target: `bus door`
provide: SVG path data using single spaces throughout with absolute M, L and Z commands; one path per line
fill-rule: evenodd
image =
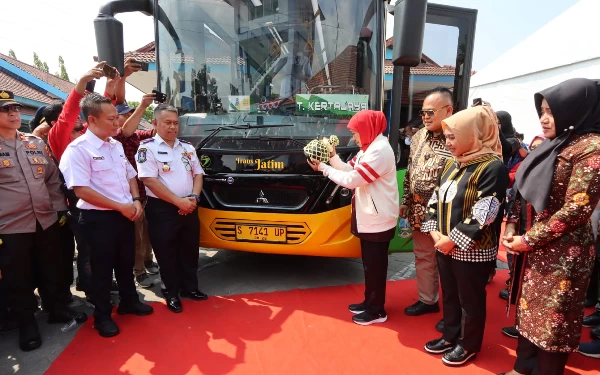
M 419 113 L 422 107 L 423 101 L 429 91 L 434 88 L 440 86 L 449 88 L 453 93 L 454 108 L 455 112 L 469 107 L 468 94 L 471 74 L 477 10 L 428 3 L 421 61 L 417 67 L 396 67 L 391 78 L 386 73 L 385 88 L 385 112 L 390 118 L 398 118 L 398 112 L 392 117 L 393 111 L 399 111 L 399 124 L 389 124 L 392 128 L 391 132 L 398 131 L 397 158 L 397 175 L 401 196 L 403 192 L 403 184 L 410 151 L 411 136 L 423 126 Z M 390 252 L 412 251 L 412 237 L 409 226 L 399 219 L 397 235 L 390 244 Z M 395 80 L 401 80 L 401 98 L 393 98 L 392 87 Z M 392 65 L 390 60 L 386 65 Z M 390 56 L 389 51 L 386 56 Z

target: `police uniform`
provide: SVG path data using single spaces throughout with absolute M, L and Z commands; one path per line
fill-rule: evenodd
M 197 276 L 199 244 L 199 220 L 197 209 L 187 215 L 180 215 L 178 207 L 157 197 L 155 193 L 146 185 L 146 192 L 148 196 L 146 211 L 150 240 L 160 267 L 161 278 L 166 288 L 166 296 L 169 308 L 176 310 L 169 303 L 169 297 L 177 299 L 180 292 L 182 296 L 188 297 L 199 300 L 206 299 L 206 295 L 198 291 L 198 283 Z M 195 176 L 204 174 L 193 145 L 177 138 L 172 149 L 158 134 L 156 136 L 141 143 L 136 156 L 136 161 L 139 178 L 157 178 L 166 188 L 179 197 L 189 197 L 193 192 L 193 181 Z
M 134 223 L 117 211 L 94 205 L 80 198 L 77 206 L 80 210 L 79 222 L 82 232 L 90 246 L 90 254 L 92 273 L 92 284 L 91 288 L 94 304 L 95 327 L 99 330 L 101 335 L 111 336 L 119 332 L 115 325 L 116 332 L 104 333 L 99 327 L 101 323 L 115 324 L 110 318 L 112 308 L 110 296 L 113 268 L 118 283 L 120 299 L 119 313 L 128 306 L 139 306 L 139 300 L 131 271 L 134 263 L 134 251 L 135 241 Z M 62 157 L 59 165 L 68 188 L 79 187 L 88 187 L 111 200 L 124 204 L 133 204 L 133 199 L 128 181 L 136 176 L 136 172 L 126 158 L 121 143 L 111 138 L 105 141 L 97 137 L 89 128 L 86 133 L 70 143 Z
M 61 257 L 59 234 L 59 212 L 67 209 L 65 198 L 62 192 L 58 169 L 51 159 L 50 152 L 41 138 L 14 130 L 16 137 L 6 139 L 0 136 L 0 267 L 2 274 L 2 290 L 9 293 L 0 297 L 11 306 L 19 320 L 21 335 L 21 349 L 31 350 L 41 346 L 41 339 L 35 322 L 34 313 L 37 309 L 37 300 L 33 292 L 37 285 L 40 292 L 44 309 L 50 312 L 49 323 L 58 322 L 57 315 L 59 311 L 68 312 L 64 302 L 59 299 L 60 286 L 63 281 L 60 271 Z M 0 91 L 0 107 L 11 105 L 19 105 L 10 91 Z M 63 320 L 71 317 L 68 313 L 62 315 Z

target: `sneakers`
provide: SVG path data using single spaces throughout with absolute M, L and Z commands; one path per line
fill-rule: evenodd
M 499 292 L 499 297 L 504 300 L 507 301 L 508 301 L 509 295 L 509 291 L 508 289 L 504 289 Z
M 592 338 L 592 339 L 596 340 L 600 340 L 600 326 L 598 326 L 591 330 L 590 334 Z
M 382 323 L 387 321 L 387 314 L 383 311 L 379 313 L 374 314 L 367 311 L 357 314 L 352 317 L 353 322 L 359 325 L 363 325 L 364 326 L 378 323 Z
M 154 284 L 147 272 L 145 272 L 135 277 L 136 284 L 141 287 L 144 288 L 151 288 Z
M 353 304 L 349 305 L 349 311 L 353 313 L 354 314 L 359 314 L 365 311 L 366 310 L 366 306 L 363 301 L 362 303 L 357 304 Z
M 600 359 L 600 340 L 597 340 L 597 341 L 585 343 L 581 343 L 579 346 L 579 353 L 586 356 Z
M 159 273 L 159 266 L 156 262 L 152 261 L 145 261 L 144 264 L 145 268 L 147 273 L 151 275 L 155 275 Z
M 510 327 L 505 327 L 501 329 L 502 333 L 507 336 L 513 338 L 518 338 L 518 330 L 513 326 L 508 326 Z

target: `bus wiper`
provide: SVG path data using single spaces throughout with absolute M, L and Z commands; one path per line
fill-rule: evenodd
M 237 125 L 221 126 L 216 128 L 212 130 L 207 130 L 212 132 L 198 144 L 197 149 L 199 150 L 203 148 L 208 142 L 222 130 L 240 130 L 253 129 L 283 127 L 295 126 L 292 124 L 280 124 L 258 125 L 252 125 L 248 124 L 244 125 Z

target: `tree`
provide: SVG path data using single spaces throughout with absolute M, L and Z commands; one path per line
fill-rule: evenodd
M 145 111 L 143 117 L 146 121 L 151 122 L 152 122 L 153 116 L 154 105 L 150 105 Z M 140 104 L 140 102 L 134 101 L 127 101 L 127 104 L 132 108 L 137 108 Z
M 11 49 L 9 49 L 9 57 L 10 57 L 16 60 L 17 58 L 15 52 Z
M 47 63 L 41 61 L 38 56 L 36 52 L 33 53 L 33 58 L 34 66 L 40 70 L 41 70 L 48 73 L 49 71 Z
M 221 100 L 218 95 L 217 79 L 210 77 L 210 68 L 205 63 L 197 73 L 194 69 L 191 76 L 195 77 L 193 84 L 193 93 L 195 98 L 197 109 L 203 112 L 215 112 L 218 104 L 221 104 Z
M 64 80 L 69 81 L 70 81 L 69 76 L 66 69 L 62 56 L 59 56 L 58 60 L 59 62 L 60 74 L 57 74 L 58 77 Z

